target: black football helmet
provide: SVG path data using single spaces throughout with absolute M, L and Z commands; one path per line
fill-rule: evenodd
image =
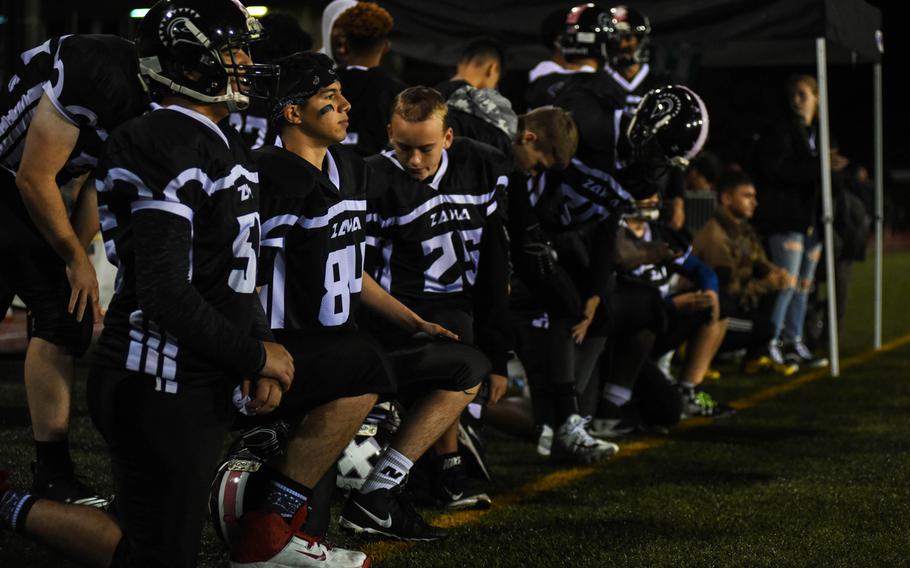
M 140 23 L 137 42 L 141 80 L 155 100 L 170 93 L 177 94 L 202 103 L 226 103 L 231 111 L 244 109 L 249 105 L 250 97 L 268 98 L 274 95 L 278 77 L 278 67 L 274 65 L 238 62 L 234 51 L 240 49 L 249 55 L 249 44 L 264 38 L 264 32 L 260 22 L 250 15 L 238 0 L 159 0 L 149 11 Z
M 653 89 L 645 94 L 638 106 L 627 132 L 636 159 L 641 159 L 656 155 L 665 159 L 672 165 L 684 168 L 701 150 L 707 139 L 709 128 L 709 117 L 704 102 L 695 92 L 681 85 L 675 85 Z
M 618 5 L 609 9 L 609 18 L 606 28 L 608 61 L 610 66 L 615 69 L 622 69 L 632 65 L 646 63 L 650 56 L 650 40 L 651 26 L 648 18 L 636 10 L 625 5 Z M 621 47 L 622 40 L 633 35 L 639 40 L 634 48 Z
M 558 36 L 557 43 L 564 56 L 569 60 L 593 57 L 605 62 L 608 56 L 607 47 L 607 26 L 609 22 L 610 15 L 607 11 L 593 3 L 586 3 L 574 7 L 566 14 L 562 33 Z

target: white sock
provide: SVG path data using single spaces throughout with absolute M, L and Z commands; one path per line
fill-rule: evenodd
M 608 383 L 603 386 L 603 397 L 620 408 L 621 407 L 632 399 L 632 393 L 631 389 L 618 385 Z
M 387 447 L 376 464 L 372 469 L 361 487 L 360 492 L 364 494 L 380 489 L 391 489 L 404 481 L 414 463 L 403 455 L 391 447 Z

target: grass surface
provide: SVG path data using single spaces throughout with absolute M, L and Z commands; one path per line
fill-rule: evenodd
M 446 543 L 411 546 L 370 543 L 380 566 L 541 566 L 906 566 L 910 557 L 910 422 L 906 418 L 910 404 L 910 346 L 904 346 L 846 370 L 840 379 L 823 378 L 749 408 L 731 418 L 680 429 L 668 437 L 625 444 L 619 458 L 597 467 L 559 470 L 535 454 L 530 444 L 494 435 L 489 453 L 496 475 L 491 491 L 497 506 L 487 514 L 470 513 L 443 517 L 438 522 L 457 527 Z M 27 467 L 33 452 L 21 378 L 21 359 L 0 359 L 0 469 L 11 469 L 16 486 L 28 485 Z M 847 317 L 840 342 L 845 357 L 870 349 L 872 340 L 872 261 L 855 266 Z M 106 452 L 86 413 L 81 368 L 71 435 L 76 462 L 98 488 L 110 488 Z M 885 256 L 885 342 L 910 331 L 904 297 L 910 289 L 910 252 Z M 0 568 L 74 567 L 53 552 L 10 534 L 0 534 Z M 723 368 L 723 379 L 708 386 L 721 399 L 734 400 L 790 381 L 774 377 L 742 377 L 731 368 Z M 202 567 L 226 566 L 226 558 L 208 528 L 204 537 Z

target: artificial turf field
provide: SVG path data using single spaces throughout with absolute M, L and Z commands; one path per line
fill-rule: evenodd
M 855 267 L 842 344 L 844 372 L 839 380 L 808 372 L 789 378 L 740 376 L 733 367 L 721 367 L 722 379 L 707 386 L 719 399 L 733 401 L 742 409 L 735 417 L 712 421 L 689 421 L 666 437 L 625 441 L 616 459 L 590 468 L 558 468 L 535 454 L 532 444 L 492 435 L 489 455 L 496 477 L 491 488 L 495 506 L 490 512 L 467 512 L 436 518 L 436 522 L 456 528 L 445 543 L 410 546 L 373 540 L 366 546 L 381 567 L 592 566 L 898 566 L 910 564 L 910 335 L 910 319 L 903 299 L 910 290 L 910 252 L 885 255 L 884 339 L 891 349 L 870 357 L 872 316 L 872 261 Z M 33 455 L 19 358 L 0 359 L 0 469 L 12 470 L 14 483 L 22 487 L 31 480 L 26 470 Z M 82 391 L 85 372 L 81 369 L 76 397 L 72 437 L 76 462 L 99 490 L 111 487 L 103 443 L 90 425 Z M 54 553 L 10 534 L 0 534 L 0 568 L 75 566 Z M 208 528 L 203 543 L 202 567 L 226 566 L 226 558 Z M 339 534 L 330 536 L 345 547 L 362 544 Z

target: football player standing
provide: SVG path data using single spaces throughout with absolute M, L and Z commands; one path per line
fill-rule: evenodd
M 253 66 L 247 54 L 247 43 L 261 37 L 261 27 L 237 1 L 164 0 L 153 6 L 140 24 L 138 44 L 140 76 L 158 104 L 153 111 L 123 125 L 111 135 L 97 169 L 100 218 L 109 258 L 118 266 L 119 285 L 111 304 L 88 385 L 89 411 L 111 450 L 116 498 L 113 517 L 91 508 L 60 504 L 0 487 L 0 518 L 11 527 L 93 566 L 195 566 L 209 486 L 226 434 L 236 414 L 231 393 L 242 381 L 255 378 L 249 409 L 264 413 L 275 407 L 293 378 L 293 360 L 284 348 L 269 340 L 268 328 L 255 320 L 262 312 L 255 295 L 257 254 L 259 242 L 258 178 L 241 137 L 224 121 L 232 108 L 243 107 L 255 93 L 245 75 L 277 76 L 271 66 Z
M 90 344 L 93 323 L 100 320 L 99 293 L 96 273 L 85 251 L 98 230 L 97 196 L 92 175 L 104 141 L 116 126 L 148 109 L 148 101 L 137 78 L 138 69 L 132 42 L 110 35 L 74 35 L 51 39 L 21 55 L 16 70 L 0 95 L 0 226 L 4 227 L 0 247 L 3 269 L 0 279 L 0 321 L 16 294 L 26 303 L 30 318 L 29 342 L 25 360 L 25 384 L 37 456 L 33 469 L 33 494 L 59 501 L 103 507 L 108 502 L 76 476 L 69 452 L 68 436 L 75 358 L 81 357 Z M 72 216 L 68 214 L 59 188 L 71 182 L 81 186 Z

